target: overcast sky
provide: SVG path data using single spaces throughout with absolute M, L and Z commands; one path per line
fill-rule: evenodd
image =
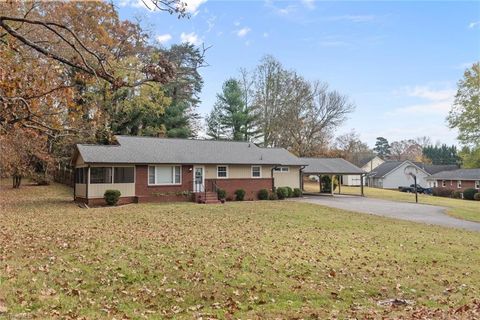
M 198 111 L 204 116 L 210 111 L 224 80 L 237 75 L 240 68 L 253 68 L 264 55 L 271 54 L 281 61 L 286 68 L 294 69 L 308 79 L 328 82 L 331 88 L 347 95 L 356 105 L 356 110 L 336 133 L 340 134 L 354 129 L 372 147 L 377 136 L 384 136 L 390 141 L 427 135 L 435 142 L 455 143 L 456 132 L 447 128 L 445 119 L 456 91 L 456 83 L 462 76 L 465 68 L 475 61 L 480 61 L 480 2 L 386 1 L 365 2 L 285 1 L 244 1 L 186 0 L 192 18 L 180 20 L 165 13 L 149 11 L 140 0 L 116 0 L 122 19 L 140 19 L 142 25 L 164 46 L 187 41 L 199 45 L 211 46 L 206 57 L 210 66 L 201 70 L 205 83 L 201 96 L 202 103 Z

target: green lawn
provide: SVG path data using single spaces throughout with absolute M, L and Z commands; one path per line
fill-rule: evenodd
M 474 299 L 480 297 L 480 233 L 476 233 L 352 213 L 320 206 L 286 201 L 234 202 L 223 205 L 201 205 L 192 203 L 131 205 L 113 208 L 82 209 L 71 202 L 71 191 L 64 186 L 54 185 L 46 187 L 26 186 L 17 191 L 3 185 L 0 195 L 0 318 L 84 318 L 88 319 L 187 318 L 253 319 L 264 318 L 394 318 L 425 314 L 432 318 L 449 318 L 457 308 L 465 304 L 473 305 Z M 414 305 L 394 308 L 378 306 L 376 302 L 391 298 L 409 299 Z M 455 315 L 473 319 L 479 315 L 471 308 Z
M 472 221 L 480 222 L 480 201 L 465 200 L 441 197 L 436 197 L 428 195 L 419 194 L 419 203 L 428 204 L 446 207 L 449 215 L 459 218 Z M 395 190 L 382 189 L 365 187 L 364 190 L 365 196 L 375 198 L 398 201 L 411 202 L 415 202 L 415 194 L 402 192 Z M 342 194 L 351 194 L 360 195 L 360 187 L 355 187 L 341 186 L 341 190 Z M 305 188 L 307 191 L 318 192 L 318 183 L 305 182 Z

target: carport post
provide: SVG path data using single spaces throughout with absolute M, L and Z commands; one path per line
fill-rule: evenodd
M 323 192 L 322 191 L 321 184 L 321 175 L 318 175 L 319 183 L 319 193 Z
M 363 174 L 360 175 L 361 185 L 361 195 L 363 198 L 364 194 L 364 191 Z
M 334 193 L 334 175 L 331 175 L 331 194 L 333 197 Z
M 338 177 L 339 189 L 338 193 L 340 196 L 341 192 L 341 179 L 339 174 Z

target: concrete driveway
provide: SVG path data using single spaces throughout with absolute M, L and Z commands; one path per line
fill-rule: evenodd
M 316 204 L 352 211 L 411 221 L 444 226 L 448 227 L 459 228 L 480 232 L 480 223 L 472 222 L 459 219 L 450 216 L 445 213 L 446 208 L 438 206 L 401 202 L 354 196 L 338 195 L 334 196 L 314 195 L 306 195 L 302 198 L 293 200 Z

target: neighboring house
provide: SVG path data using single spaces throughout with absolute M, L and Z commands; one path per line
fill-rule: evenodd
M 431 186 L 441 188 L 454 190 L 458 190 L 462 191 L 468 188 L 480 189 L 480 167 L 475 169 L 460 169 L 449 171 L 442 171 L 434 174 L 427 178 L 428 181 L 431 182 Z
M 408 166 L 414 166 L 417 170 L 417 184 L 423 187 L 431 187 L 431 183 L 426 179 L 437 172 L 458 169 L 458 166 L 454 165 L 435 165 L 425 164 L 406 160 L 404 161 L 386 161 L 374 169 L 371 173 L 367 175 L 368 185 L 373 187 L 389 189 L 396 189 L 400 186 L 408 186 L 414 183 L 413 178 L 405 174 L 405 168 Z
M 374 155 L 376 156 L 371 156 L 360 159 L 352 163 L 364 171 L 368 173 L 372 171 L 380 165 L 385 162 L 385 161 L 378 156 Z M 342 175 L 342 184 L 349 186 L 360 186 L 361 180 L 360 176 L 356 175 Z M 368 185 L 368 180 L 364 178 L 364 185 Z
M 410 161 L 406 160 L 407 161 L 386 161 L 373 170 L 368 176 L 369 186 L 379 188 L 392 189 L 396 189 L 400 186 L 408 186 L 414 182 L 412 177 L 405 175 L 405 168 L 409 166 L 413 166 L 417 168 L 417 184 L 423 187 L 427 186 L 426 179 L 430 174 Z
M 209 193 L 212 201 L 217 201 L 215 192 L 217 188 L 226 189 L 227 198 L 235 198 L 234 193 L 238 188 L 246 191 L 245 199 L 250 200 L 256 199 L 259 190 L 287 186 L 294 188 L 300 188 L 301 169 L 305 166 L 301 160 L 283 148 L 261 148 L 250 142 L 239 142 L 159 138 L 149 137 L 117 136 L 118 145 L 90 145 L 78 144 L 72 162 L 75 167 L 75 179 L 74 190 L 75 200 L 95 205 L 104 203 L 103 197 L 106 190 L 115 189 L 121 192 L 121 203 L 168 201 L 191 201 L 199 198 L 195 196 Z

